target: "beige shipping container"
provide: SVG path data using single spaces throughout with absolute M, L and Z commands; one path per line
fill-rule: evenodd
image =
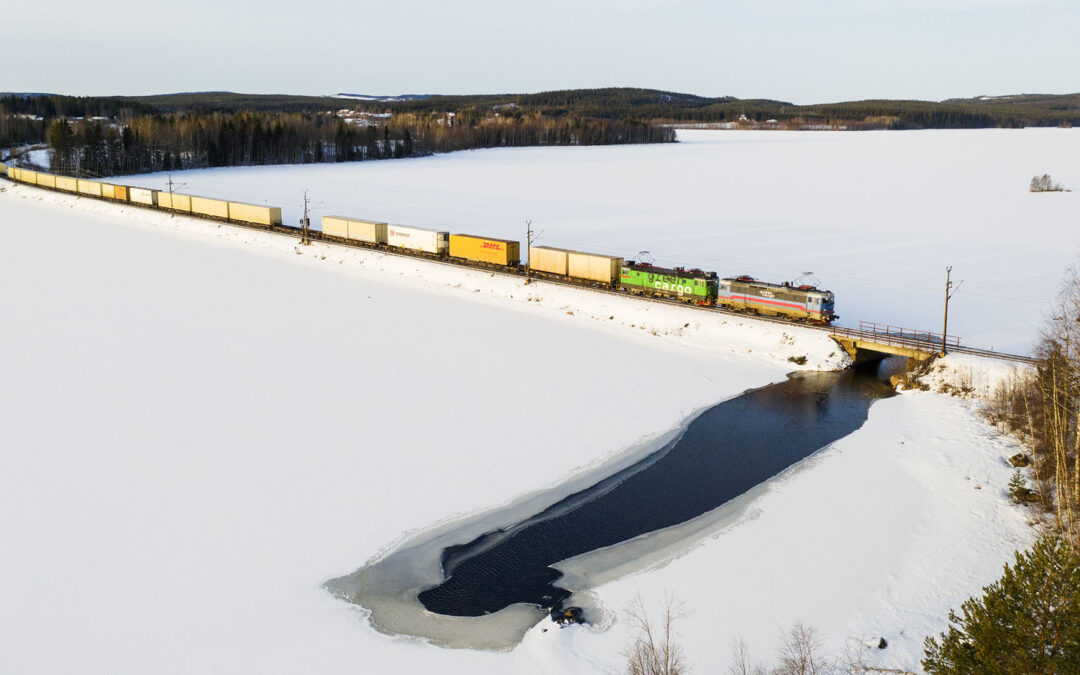
M 212 217 L 225 219 L 229 219 L 229 204 L 225 201 L 201 197 L 193 196 L 190 199 L 190 209 L 192 213 Z
M 129 198 L 132 203 L 135 203 L 153 206 L 157 205 L 157 201 L 155 195 L 156 191 L 149 189 L 134 187 L 128 188 Z
M 111 184 L 101 183 L 101 196 L 111 199 L 115 199 L 115 186 Z
M 388 223 L 384 222 L 352 219 L 347 219 L 348 229 L 348 238 L 354 240 L 374 244 L 385 244 L 387 241 L 387 233 Z
M 56 176 L 51 174 L 43 173 L 38 173 L 36 177 L 38 186 L 52 188 L 56 188 Z
M 571 251 L 568 255 L 568 273 L 570 277 L 607 284 L 612 284 L 618 279 L 622 262 L 622 258 Z
M 82 179 L 78 179 L 77 184 L 77 191 L 82 194 L 100 197 L 102 193 L 101 190 L 101 183 Z
M 550 247 L 534 246 L 529 248 L 529 266 L 531 270 L 564 276 L 568 274 L 568 258 L 569 250 Z
M 231 220 L 269 226 L 282 224 L 281 207 L 274 207 L 234 202 L 228 202 L 229 216 Z
M 321 220 L 321 228 L 324 235 L 345 239 L 348 238 L 348 220 L 344 218 L 333 216 L 323 216 Z
M 55 187 L 58 189 L 73 192 L 77 192 L 78 183 L 76 179 L 62 176 L 57 176 L 55 179 Z
M 184 195 L 179 193 L 172 193 L 164 191 L 159 191 L 157 198 L 157 207 L 185 212 L 191 212 L 191 199 L 188 195 Z

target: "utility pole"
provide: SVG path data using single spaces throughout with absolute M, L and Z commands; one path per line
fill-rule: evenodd
M 179 188 L 186 187 L 187 183 L 174 183 L 171 177 L 171 172 L 167 176 L 167 185 L 168 191 L 171 196 L 175 188 Z
M 301 219 L 301 223 L 303 230 L 302 241 L 300 242 L 304 245 L 310 245 L 311 242 L 309 232 L 310 225 L 309 210 L 309 198 L 308 191 L 306 188 L 303 192 L 304 217 Z
M 944 357 L 946 354 L 947 331 L 948 311 L 948 304 L 951 297 L 956 293 L 963 281 L 953 285 L 950 279 L 952 266 L 946 267 L 947 277 L 945 287 L 945 302 L 942 341 L 940 356 Z
M 531 220 L 526 220 L 527 235 L 526 238 L 528 260 L 525 266 L 526 276 L 525 284 L 528 285 L 531 283 L 531 249 L 534 236 L 531 227 Z

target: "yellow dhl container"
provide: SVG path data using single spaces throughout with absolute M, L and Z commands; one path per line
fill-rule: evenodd
M 128 201 L 128 190 L 127 186 L 119 185 L 114 185 L 114 196 L 113 194 L 114 199 L 124 201 Z
M 43 173 L 38 173 L 36 177 L 37 185 L 42 187 L 55 188 L 56 186 L 56 176 L 51 174 Z
M 269 226 L 282 224 L 281 208 L 234 202 L 228 202 L 229 216 L 231 220 Z
M 191 212 L 196 214 L 218 218 L 229 219 L 229 207 L 228 202 L 220 200 L 194 196 L 190 198 L 190 208 Z
M 490 263 L 500 265 L 517 265 L 520 260 L 520 244 L 516 241 L 462 234 L 451 234 L 449 240 L 449 257 L 473 261 Z
M 102 184 L 97 182 L 82 179 L 78 179 L 77 184 L 77 190 L 79 193 L 93 196 L 101 196 L 102 192 L 101 191 Z
M 60 176 L 56 176 L 55 181 L 55 187 L 60 190 L 71 192 L 77 192 L 77 179 Z

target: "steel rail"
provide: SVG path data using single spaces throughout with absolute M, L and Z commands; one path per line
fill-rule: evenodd
M 531 282 L 570 287 L 669 306 L 702 311 L 755 321 L 826 332 L 847 337 L 856 337 L 888 344 L 898 344 L 926 351 L 940 351 L 940 345 L 912 338 L 893 336 L 894 342 L 885 342 L 889 334 L 840 326 L 818 325 L 734 310 L 716 306 L 703 306 L 670 298 L 633 294 L 624 291 L 546 277 L 532 277 Z M 512 268 L 475 264 L 463 261 L 415 253 L 383 245 L 324 238 L 322 231 L 309 230 L 308 238 L 329 244 L 428 262 L 520 278 L 526 276 L 523 267 Z M 118 200 L 90 194 L 74 193 L 64 190 L 15 181 L 1 172 L 1 177 L 15 184 L 47 190 L 78 198 L 90 198 L 122 206 L 131 206 L 160 213 L 216 222 L 292 238 L 304 238 L 303 228 L 289 225 L 268 226 L 222 219 L 195 213 L 174 211 L 147 204 Z M 953 344 L 946 345 L 947 351 L 1032 364 L 1038 360 L 1033 357 Z

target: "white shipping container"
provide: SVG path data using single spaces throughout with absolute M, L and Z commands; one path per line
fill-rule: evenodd
M 529 266 L 531 270 L 565 276 L 568 270 L 568 258 L 569 250 L 539 246 L 531 246 L 529 250 Z
M 568 263 L 569 277 L 588 280 L 608 284 L 612 283 L 618 278 L 622 262 L 621 258 L 577 252 L 569 252 L 568 257 Z
M 449 239 L 449 232 L 396 225 L 388 225 L 387 230 L 387 241 L 389 245 L 416 251 L 440 254 L 448 251 Z
M 131 202 L 144 204 L 153 206 L 155 203 L 153 190 L 141 188 L 131 187 L 129 190 L 129 197 Z

